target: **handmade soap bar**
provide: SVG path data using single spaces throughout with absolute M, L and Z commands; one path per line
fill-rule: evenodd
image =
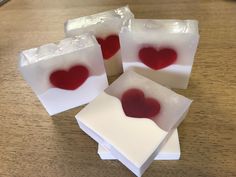
M 20 57 L 19 67 L 22 74 L 25 79 L 32 88 L 47 111 L 51 115 L 53 115 L 72 108 L 88 103 L 93 99 L 108 86 L 108 83 L 103 62 L 101 50 L 99 45 L 94 37 L 90 34 L 86 34 L 71 38 L 67 38 L 61 41 L 57 44 L 53 43 L 48 44 L 21 52 Z
M 101 46 L 102 51 L 106 70 L 108 76 L 116 75 L 122 73 L 123 70 L 122 65 L 120 50 L 119 33 L 123 24 L 124 26 L 128 19 L 135 17 L 130 10 L 128 6 L 127 6 L 116 9 L 92 15 L 69 20 L 65 24 L 65 32 L 66 36 L 73 36 L 81 34 L 88 31 L 93 33 L 96 37 L 98 42 Z
M 124 73 L 103 92 L 91 102 L 80 112 L 76 116 L 78 122 L 80 127 L 84 131 L 96 141 L 111 152 L 112 155 L 138 176 L 142 175 L 145 171 L 176 128 L 185 117 L 192 101 L 180 95 L 179 95 L 163 86 L 148 79 L 132 71 Z
M 136 19 L 130 19 L 122 28 L 120 34 L 121 50 L 124 70 L 133 70 L 142 75 L 171 88 L 187 88 L 196 51 L 199 39 L 198 26 L 198 22 L 194 20 L 158 20 Z
M 181 152 L 180 151 L 180 146 L 179 141 L 177 128 L 169 138 L 165 145 L 160 149 L 160 151 L 155 158 L 155 160 L 178 160 L 180 157 Z M 98 153 L 101 159 L 106 160 L 116 160 L 116 158 L 112 155 L 110 151 L 101 145 L 99 143 L 98 148 Z

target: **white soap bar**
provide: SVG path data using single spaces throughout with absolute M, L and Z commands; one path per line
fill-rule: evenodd
M 159 153 L 157 155 L 154 160 L 178 160 L 180 157 L 180 153 L 181 155 L 179 140 L 178 133 L 177 128 L 169 138 L 165 145 L 161 148 Z M 101 145 L 99 143 L 98 148 L 98 155 L 99 155 L 101 159 L 106 160 L 117 160 L 111 153 L 110 151 Z
M 91 102 L 80 112 L 76 116 L 80 128 L 84 131 L 96 141 L 110 151 L 114 157 L 120 161 L 136 175 L 141 176 L 151 163 L 162 147 L 180 123 L 185 117 L 192 101 L 140 75 L 131 71 L 130 72 L 126 72 L 115 81 L 102 93 Z
M 191 72 L 195 54 L 198 44 L 199 39 L 198 26 L 198 22 L 195 20 L 161 20 L 139 19 L 130 19 L 123 27 L 120 33 L 121 50 L 124 70 L 132 70 L 152 80 L 170 88 L 187 88 Z
M 40 47 L 22 51 L 20 55 L 19 67 L 22 74 L 25 79 L 32 88 L 35 93 L 49 114 L 53 115 L 67 110 L 87 103 L 94 99 L 99 94 L 108 86 L 108 83 L 103 62 L 101 50 L 99 45 L 94 37 L 90 34 L 86 34 L 79 36 L 65 39 L 56 44 L 52 43 L 41 46 Z
M 127 6 L 116 9 L 92 15 L 69 20 L 65 24 L 65 32 L 66 36 L 72 36 L 79 35 L 86 32 L 90 32 L 95 35 L 102 49 L 105 66 L 106 71 L 108 76 L 120 74 L 123 72 L 121 57 L 120 50 L 119 36 L 118 36 L 122 26 L 127 22 L 127 20 L 134 17 L 128 6 Z

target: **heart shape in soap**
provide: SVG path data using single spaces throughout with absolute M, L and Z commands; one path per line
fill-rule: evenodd
M 123 93 L 121 100 L 122 106 L 124 111 L 126 115 L 130 117 L 143 118 L 152 118 L 156 116 L 160 111 L 161 106 L 160 105 L 159 101 L 153 98 L 145 98 L 144 92 L 138 89 L 134 88 L 132 89 L 130 89 Z
M 97 37 L 97 40 L 100 45 L 102 50 L 103 58 L 106 60 L 110 59 L 112 56 L 116 54 L 116 53 L 120 48 L 119 38 L 118 35 L 117 35 L 113 34 L 115 35 L 110 35 L 104 39 L 99 37 Z
M 174 49 L 168 48 L 163 48 L 159 50 L 154 49 L 156 48 L 150 47 L 144 47 L 139 50 L 139 58 L 144 64 L 153 69 L 156 70 L 164 68 L 172 64 L 176 61 L 177 57 L 177 53 Z
M 50 75 L 49 79 L 50 81 L 53 86 L 61 89 L 70 90 L 74 90 L 81 86 L 86 80 L 89 76 L 89 71 L 85 66 L 81 65 L 77 65 L 72 67 L 67 71 L 65 70 L 59 70 L 53 71 Z

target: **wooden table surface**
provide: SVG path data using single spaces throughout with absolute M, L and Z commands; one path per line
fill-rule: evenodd
M 91 14 L 129 4 L 137 18 L 186 19 L 198 19 L 200 24 L 200 42 L 196 56 L 189 86 L 187 90 L 176 90 L 177 92 L 195 100 L 187 117 L 179 128 L 181 148 L 181 161 L 154 161 L 145 173 L 144 177 L 162 176 L 175 177 L 215 176 L 223 177 L 236 176 L 236 141 L 235 137 L 236 119 L 236 0 L 192 0 L 166 1 L 148 0 L 144 1 L 106 0 L 57 0 L 11 0 L 0 8 L 0 176 L 7 177 L 54 177 L 94 177 L 110 177 L 135 176 L 118 161 L 101 161 L 97 154 L 97 144 L 79 129 L 74 116 L 81 108 L 74 109 L 50 118 L 36 97 L 21 76 L 17 68 L 18 56 L 19 51 L 63 39 L 63 23 L 68 19 Z

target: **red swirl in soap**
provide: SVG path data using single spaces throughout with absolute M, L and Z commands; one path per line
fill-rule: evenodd
M 117 52 L 120 48 L 119 38 L 118 35 L 115 34 L 107 36 L 105 39 L 98 37 L 97 36 L 97 40 L 101 47 L 104 60 L 108 60 L 109 59 L 117 53 Z
M 161 107 L 159 101 L 154 98 L 146 97 L 142 90 L 136 89 L 135 87 L 124 92 L 121 98 L 121 101 L 124 112 L 126 115 L 126 116 L 138 118 L 151 118 L 151 119 L 157 115 L 160 111 Z
M 86 66 L 81 65 L 77 65 L 72 67 L 68 70 L 64 70 L 60 69 L 52 72 L 50 75 L 49 79 L 51 84 L 55 87 L 62 89 L 69 90 L 74 90 L 78 88 L 86 81 L 89 76 L 89 71 Z
M 146 65 L 151 68 L 155 70 L 158 70 L 166 67 L 172 64 L 176 61 L 177 57 L 177 53 L 174 49 L 168 48 L 163 48 L 158 50 L 153 47 L 144 47 L 140 49 L 138 55 L 140 60 Z

